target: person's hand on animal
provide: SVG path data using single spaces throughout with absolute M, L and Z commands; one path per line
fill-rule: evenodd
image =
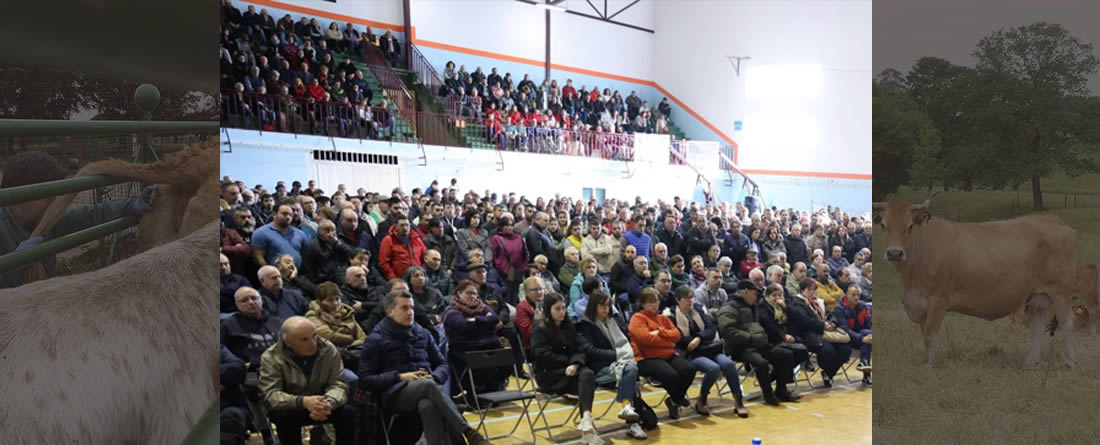
M 36 236 L 23 241 L 23 242 L 19 243 L 15 251 L 17 252 L 24 249 L 32 247 L 39 244 L 44 240 L 42 236 Z
M 157 185 L 153 185 L 144 188 L 135 199 L 131 201 L 127 207 L 128 213 L 131 215 L 139 216 L 153 210 L 152 205 L 153 200 L 157 193 Z

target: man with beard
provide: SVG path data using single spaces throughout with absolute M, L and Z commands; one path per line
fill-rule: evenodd
M 273 195 L 272 195 L 266 193 L 261 195 L 260 201 L 258 206 L 254 207 L 254 211 L 256 214 L 256 218 L 259 224 L 263 225 L 271 222 L 274 216 L 275 208 L 275 200 Z
M 438 250 L 430 249 L 425 254 L 424 264 L 427 277 L 428 285 L 438 290 L 445 298 L 449 298 L 452 285 L 451 274 L 450 270 L 443 267 L 442 260 L 442 256 Z
M 234 296 L 239 288 L 250 285 L 248 281 L 245 277 L 232 272 L 230 261 L 228 257 L 224 254 L 220 254 L 220 280 L 221 284 L 220 293 L 220 312 L 227 314 L 237 311 L 236 301 Z
M 255 218 L 253 213 L 248 208 L 240 207 L 232 211 L 232 220 L 233 226 L 244 242 L 250 245 L 255 227 Z
M 370 232 L 368 227 L 361 226 L 358 213 L 354 209 L 346 208 L 339 212 L 339 225 L 337 234 L 340 240 L 349 246 L 355 248 L 362 248 L 370 250 L 372 259 L 377 257 L 377 250 L 373 247 L 375 246 L 374 235 Z
M 385 218 L 379 224 L 375 243 L 379 246 L 375 248 L 375 252 L 379 252 L 382 241 L 390 234 L 390 227 L 396 224 L 398 216 L 404 216 L 408 218 L 409 212 L 409 208 L 407 204 L 399 198 L 395 197 L 391 197 L 388 201 L 388 212 Z
M 307 239 L 313 239 L 317 237 L 317 233 L 315 225 L 312 226 L 304 223 L 304 210 L 299 202 L 292 198 L 288 198 L 280 202 L 282 202 L 291 207 L 292 211 L 291 226 L 300 230 L 307 236 Z
M 337 238 L 335 224 L 328 220 L 322 220 L 319 224 L 319 230 L 318 237 L 310 241 L 304 248 L 302 252 L 302 271 L 305 278 L 314 283 L 322 283 L 326 281 L 337 283 L 342 282 L 341 271 L 347 268 L 355 254 L 355 250 Z
M 303 195 L 298 195 L 295 199 L 297 205 L 294 216 L 295 222 L 293 225 L 309 235 L 311 239 L 317 237 L 318 224 L 314 219 L 314 211 L 315 201 L 310 197 Z
M 308 240 L 305 234 L 300 230 L 291 226 L 293 211 L 289 204 L 285 203 L 279 206 L 272 222 L 259 228 L 254 232 L 251 244 L 253 249 L 253 256 L 257 264 L 261 266 L 272 264 L 280 257 L 285 254 L 290 254 L 295 260 L 296 265 L 301 265 L 301 258 L 300 251 Z

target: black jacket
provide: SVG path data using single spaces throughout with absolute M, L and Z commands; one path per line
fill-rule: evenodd
M 676 345 L 676 349 L 683 354 L 688 360 L 701 356 L 705 356 L 713 358 L 719 351 L 713 351 L 708 355 L 705 350 L 707 346 L 716 341 L 717 326 L 716 322 L 707 312 L 703 307 L 697 304 L 692 304 L 692 310 L 700 316 L 705 326 L 701 330 L 694 321 L 689 321 L 689 335 L 682 335 Z M 699 347 L 692 351 L 687 351 L 687 345 L 697 337 L 702 339 Z M 673 307 L 674 314 L 671 318 L 674 324 L 676 323 L 675 311 L 678 309 Z
M 663 225 L 652 235 L 655 239 L 654 246 L 658 241 L 667 245 L 669 258 L 675 255 L 685 255 L 685 249 L 686 245 L 684 237 L 678 231 L 674 230 L 672 232 L 666 231 Z M 686 262 L 690 260 L 689 258 L 685 258 Z
M 219 383 L 226 388 L 220 392 L 220 408 L 223 410 L 228 407 L 238 407 L 247 408 L 247 403 L 241 387 L 245 380 L 246 372 L 245 362 L 231 353 L 224 344 L 220 344 L 220 374 Z
M 234 295 L 239 288 L 243 286 L 251 286 L 247 279 L 240 275 L 232 272 L 229 276 L 220 276 L 221 285 L 220 292 L 220 313 L 230 313 L 237 312 Z
M 713 234 L 705 224 L 698 227 L 693 227 L 685 234 L 685 240 L 687 245 L 685 261 L 690 264 L 691 258 L 697 255 L 706 258 L 708 249 L 713 245 L 718 244 Z
M 631 276 L 635 275 L 632 263 L 623 259 L 613 265 L 610 275 L 608 286 L 613 298 L 622 293 L 627 292 L 627 283 Z
M 787 332 L 786 325 L 780 325 L 775 318 L 775 308 L 766 302 L 761 300 L 757 313 L 758 321 L 767 334 L 768 342 L 773 345 L 777 345 L 784 342 Z
M 801 261 L 809 267 L 810 261 L 808 247 L 805 239 L 801 237 L 798 238 L 788 235 L 784 240 L 787 253 L 787 260 L 789 264 L 793 265 Z
M 578 335 L 575 330 L 561 330 L 561 336 L 554 335 L 552 329 L 544 324 L 548 321 L 536 323 L 531 336 L 531 358 L 535 371 L 535 378 L 542 390 L 553 393 L 563 393 L 569 389 L 569 380 L 565 375 L 565 368 L 576 363 L 583 367 L 586 363 L 586 355 L 581 348 L 577 339 Z M 574 337 L 571 343 L 566 342 L 561 337 L 570 335 Z
M 590 321 L 582 320 L 576 326 L 578 333 L 578 344 L 586 356 L 586 365 L 595 372 L 598 372 L 616 361 L 615 347 L 597 326 Z M 622 333 L 627 336 L 628 328 L 619 317 L 611 317 L 610 319 L 617 323 Z
M 811 350 L 815 350 L 821 346 L 823 342 L 824 322 L 818 319 L 806 302 L 796 296 L 786 301 L 786 312 L 788 316 L 788 331 L 793 336 L 801 343 L 805 345 Z
M 307 243 L 301 252 L 302 262 L 301 275 L 313 283 L 321 283 L 328 281 L 339 284 L 343 283 L 345 272 L 350 263 L 350 259 L 354 256 L 354 249 L 339 239 L 333 244 L 325 243 L 319 238 L 314 238 Z
M 258 370 L 263 352 L 272 345 L 279 340 L 279 333 L 283 320 L 270 314 L 264 309 L 262 317 L 258 320 L 236 312 L 229 318 L 221 321 L 220 336 L 221 344 L 226 346 L 231 353 L 249 364 L 249 369 Z

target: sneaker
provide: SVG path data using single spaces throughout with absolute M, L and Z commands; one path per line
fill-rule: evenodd
M 581 433 L 586 433 L 595 432 L 594 420 L 589 416 L 586 417 L 583 417 L 579 423 L 579 429 L 583 432 Z
M 865 375 L 862 380 L 862 384 L 866 386 L 872 386 L 872 380 L 870 375 Z
M 621 409 L 618 414 L 618 418 L 622 419 L 629 422 L 633 422 L 638 420 L 639 416 L 631 405 L 627 405 L 627 406 Z
M 635 439 L 644 440 L 649 437 L 639 423 L 632 423 L 629 428 L 627 432 L 628 436 Z
M 871 373 L 872 369 L 871 363 L 867 362 L 860 362 L 856 369 L 864 374 Z
M 833 380 L 833 379 L 824 374 L 824 371 L 823 373 L 823 384 L 825 388 L 832 388 Z

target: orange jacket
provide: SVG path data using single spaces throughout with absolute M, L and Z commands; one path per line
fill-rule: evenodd
M 680 332 L 669 318 L 660 314 L 653 314 L 646 311 L 641 311 L 634 314 L 631 318 L 629 325 L 630 342 L 635 354 L 635 361 L 639 362 L 646 359 L 656 358 L 665 359 L 671 358 L 675 353 L 675 346 L 680 338 Z M 660 331 L 655 335 L 650 332 L 655 330 Z

